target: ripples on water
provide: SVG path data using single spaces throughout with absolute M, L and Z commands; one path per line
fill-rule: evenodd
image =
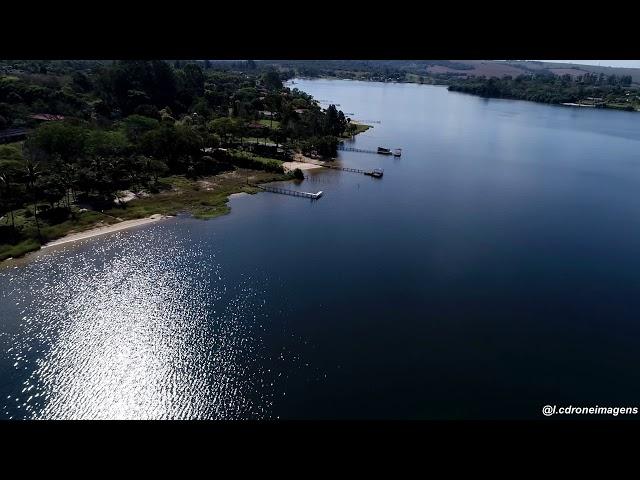
M 268 417 L 273 395 L 272 386 L 261 366 L 260 317 L 261 308 L 255 278 L 230 288 L 212 252 L 163 225 L 138 231 L 122 233 L 108 241 L 96 240 L 81 248 L 44 254 L 21 268 L 0 271 L 0 314 L 12 301 L 19 321 L 15 330 L 3 333 L 5 362 L 13 366 L 13 388 L 3 388 L 2 413 L 5 418 L 64 419 L 189 419 L 198 418 L 235 419 Z

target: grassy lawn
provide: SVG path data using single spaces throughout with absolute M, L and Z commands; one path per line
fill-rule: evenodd
M 364 132 L 373 127 L 369 125 L 358 123 L 353 121 L 350 123 L 356 127 L 352 135 L 345 133 L 342 136 L 342 138 L 350 138 L 354 135 L 356 135 Z
M 39 238 L 31 207 L 14 211 L 14 217 L 16 229 L 16 235 L 11 243 L 0 244 L 0 261 L 12 257 L 19 257 L 31 251 L 38 250 L 42 244 L 57 239 L 69 233 L 85 230 L 99 224 L 107 224 L 116 223 L 118 220 L 94 211 L 80 212 L 77 207 L 72 207 L 73 215 L 66 220 L 59 223 L 50 222 L 44 216 L 39 216 L 40 234 Z M 8 235 L 10 222 L 5 219 L 0 224 L 0 228 L 6 229 Z
M 37 240 L 33 239 L 26 239 L 14 245 L 0 244 L 0 261 L 10 258 L 17 258 L 22 256 L 29 252 L 37 250 L 40 248 L 40 244 Z
M 259 122 L 259 123 L 273 129 L 278 129 L 280 125 L 280 122 L 276 120 L 265 119 L 261 119 L 257 121 Z
M 243 145 L 246 145 L 245 146 L 258 143 L 259 144 L 272 144 L 273 142 L 272 140 L 266 137 L 259 137 L 261 138 L 253 137 L 244 137 L 243 140 Z
M 256 193 L 257 189 L 248 185 L 247 180 L 251 183 L 259 183 L 287 179 L 287 175 L 239 168 L 235 170 L 210 177 L 192 180 L 180 175 L 162 179 L 164 191 L 147 197 L 130 201 L 123 206 L 114 207 L 104 213 L 124 219 L 144 218 L 153 214 L 174 215 L 181 212 L 187 212 L 198 218 L 204 219 L 211 218 L 230 212 L 227 204 L 229 195 L 241 192 Z

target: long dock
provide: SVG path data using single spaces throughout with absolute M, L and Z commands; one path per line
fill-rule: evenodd
M 312 199 L 316 199 L 320 198 L 324 193 L 321 191 L 314 193 L 291 190 L 273 186 L 265 185 L 261 185 L 253 184 L 253 186 L 258 188 L 264 191 L 292 196 L 308 198 Z
M 372 150 L 355 148 L 351 147 L 339 146 L 338 145 L 337 150 L 342 151 L 349 151 L 363 153 L 371 153 L 376 154 L 379 152 L 376 150 Z
M 329 165 L 325 163 L 311 160 L 305 160 L 304 162 L 297 160 L 293 160 L 301 163 L 310 163 L 326 168 L 344 171 L 362 174 L 371 175 L 372 171 L 347 167 L 337 166 L 333 165 Z

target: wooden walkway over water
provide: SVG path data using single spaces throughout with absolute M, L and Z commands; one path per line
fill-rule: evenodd
M 268 185 L 261 185 L 253 184 L 252 186 L 256 187 L 264 191 L 281 194 L 299 197 L 314 199 L 319 199 L 324 193 L 321 191 L 314 193 L 292 190 L 287 189 Z
M 352 147 L 339 146 L 338 145 L 337 150 L 342 151 L 347 151 L 363 153 L 368 153 L 377 154 L 378 152 L 377 150 L 373 150 L 356 148 Z
M 309 163 L 320 166 L 326 168 L 344 171 L 362 174 L 371 175 L 372 171 L 354 168 L 331 165 L 322 162 L 311 160 L 299 161 L 301 160 L 293 160 L 301 163 Z

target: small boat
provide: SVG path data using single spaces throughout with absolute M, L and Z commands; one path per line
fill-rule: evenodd
M 400 148 L 398 148 L 394 150 L 393 155 L 396 157 L 400 157 L 402 153 L 402 149 Z
M 378 147 L 377 149 L 377 153 L 380 154 L 387 155 L 391 155 L 392 153 L 390 149 L 382 147 Z
M 381 178 L 383 175 L 383 170 L 381 169 L 374 169 L 371 171 L 365 172 L 365 175 L 368 175 L 377 178 Z

